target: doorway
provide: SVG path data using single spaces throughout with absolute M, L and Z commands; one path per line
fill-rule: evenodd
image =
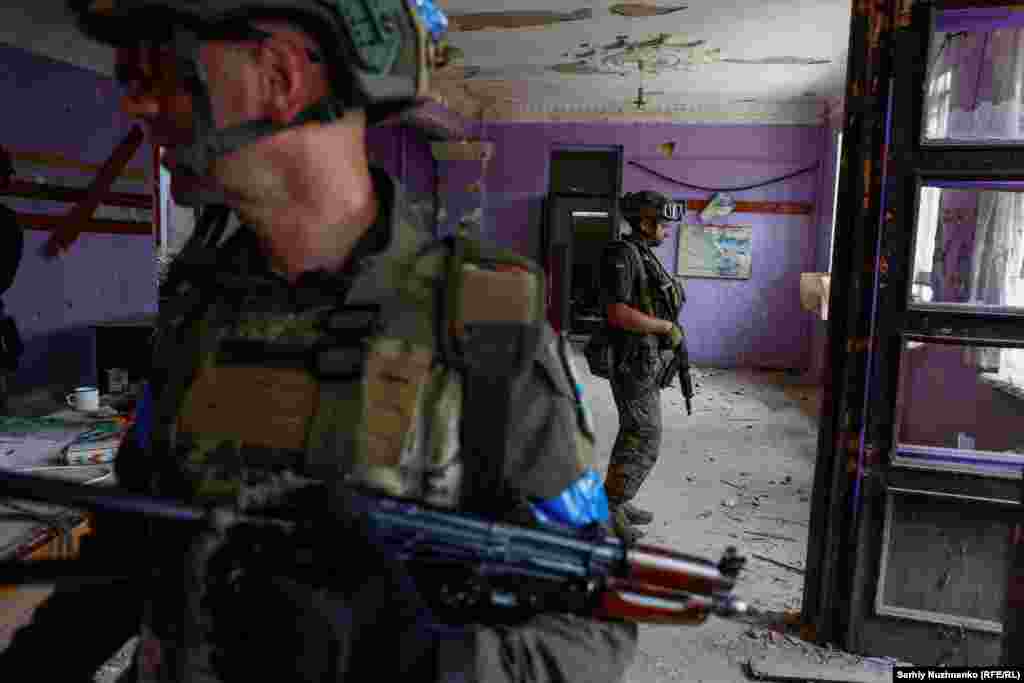
M 549 168 L 549 181 L 542 258 L 548 278 L 548 319 L 557 332 L 564 332 L 573 337 L 587 336 L 603 324 L 604 314 L 600 305 L 600 258 L 605 245 L 618 237 L 619 216 L 618 199 L 621 189 L 622 147 L 560 147 L 552 151 Z

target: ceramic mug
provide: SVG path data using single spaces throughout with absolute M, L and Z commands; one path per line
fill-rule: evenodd
M 83 411 L 98 411 L 100 406 L 99 397 L 99 390 L 94 387 L 78 387 L 71 393 L 67 395 L 66 400 L 69 406 L 76 410 Z

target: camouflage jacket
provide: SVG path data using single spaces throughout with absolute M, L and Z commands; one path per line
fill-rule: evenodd
M 172 293 L 161 306 L 151 380 L 153 417 L 145 448 L 126 448 L 117 459 L 118 479 L 127 487 L 198 501 L 231 501 L 245 511 L 281 503 L 297 480 L 342 478 L 434 504 L 456 507 L 471 493 L 459 441 L 463 382 L 440 351 L 437 301 L 448 276 L 444 255 L 407 208 L 400 186 L 384 173 L 374 172 L 382 210 L 342 274 L 310 275 L 293 287 L 271 272 L 253 233 L 243 226 L 214 249 L 193 249 L 168 279 Z M 568 615 L 540 615 L 515 626 L 474 625 L 462 639 L 442 642 L 438 681 L 618 681 L 632 661 L 637 635 L 636 625 L 596 621 Z M 556 497 L 592 466 L 593 436 L 585 422 L 566 353 L 546 324 L 513 405 L 504 475 L 508 496 L 524 504 Z M 74 629 L 59 607 L 61 595 L 71 605 L 70 593 L 61 591 L 14 643 L 23 649 L 45 642 L 49 628 Z M 147 674 L 146 652 L 168 639 L 160 624 L 161 602 L 151 596 L 145 613 L 139 669 Z M 484 307 L 471 299 L 502 284 L 473 287 L 474 268 L 468 268 L 461 310 L 465 316 Z M 354 361 L 349 343 L 323 343 L 346 339 L 356 334 L 365 352 Z

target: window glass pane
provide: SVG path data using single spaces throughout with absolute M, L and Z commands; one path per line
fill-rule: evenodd
M 935 458 L 970 458 L 1009 463 L 1014 454 L 1024 459 L 1024 348 L 1005 348 L 905 341 L 900 368 L 897 416 L 897 451 Z
M 1024 183 L 962 182 L 949 181 L 922 186 L 919 193 L 912 278 L 909 295 L 909 304 L 946 304 L 970 309 L 1024 311 L 1024 190 Z
M 925 85 L 925 102 L 922 126 L 924 143 L 950 143 L 999 144 L 1024 142 L 1024 126 L 1021 121 L 1024 71 L 1024 9 L 1017 7 L 979 7 L 936 11 Z

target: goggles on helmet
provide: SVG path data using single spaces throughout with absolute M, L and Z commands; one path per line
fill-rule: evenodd
M 629 219 L 652 218 L 659 222 L 680 222 L 685 214 L 685 202 L 677 202 L 660 193 L 648 191 L 626 194 L 619 203 L 623 216 Z

